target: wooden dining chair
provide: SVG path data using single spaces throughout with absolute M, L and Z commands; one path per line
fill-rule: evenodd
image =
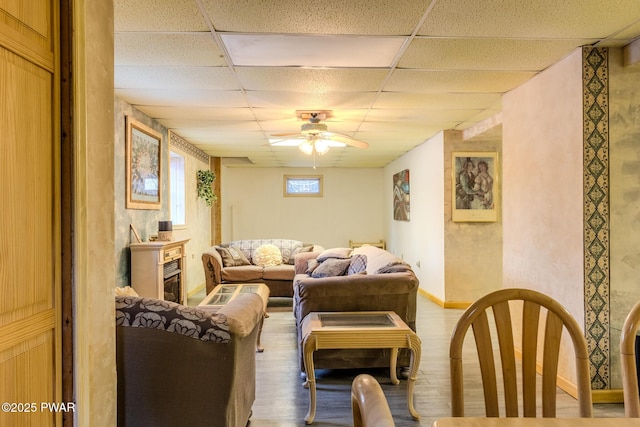
M 536 365 L 539 335 L 543 340 L 541 400 L 543 417 L 556 417 L 556 386 L 561 337 L 564 327 L 568 332 L 574 346 L 577 381 L 577 390 L 580 417 L 592 417 L 592 403 L 588 354 L 586 340 L 578 323 L 562 305 L 550 297 L 536 291 L 524 289 L 506 288 L 487 294 L 468 307 L 457 323 L 450 342 L 450 360 L 452 417 L 461 417 L 465 415 L 464 408 L 463 364 L 462 358 L 463 342 L 470 326 L 474 335 L 480 368 L 487 417 L 499 417 L 499 398 L 492 335 L 492 329 L 489 325 L 489 312 L 493 312 L 501 365 L 504 396 L 504 409 L 506 417 L 519 417 L 518 378 L 512 322 L 521 322 L 522 328 L 521 350 L 522 412 L 524 417 L 536 417 L 538 395 L 536 391 L 537 379 Z M 521 319 L 515 320 L 516 313 L 509 301 L 522 301 Z M 546 316 L 546 321 L 543 334 L 539 334 L 539 321 Z
M 370 375 L 366 374 L 360 374 L 354 380 L 352 384 L 351 398 L 354 427 L 395 427 L 388 403 L 380 385 L 376 379 Z
M 636 355 L 635 346 L 637 330 L 640 325 L 640 302 L 636 303 L 627 316 L 623 325 L 620 340 L 620 350 L 622 374 L 624 403 L 625 417 L 640 418 L 640 404 L 636 360 Z

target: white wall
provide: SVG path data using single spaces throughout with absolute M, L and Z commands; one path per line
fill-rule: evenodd
M 348 246 L 349 240 L 364 241 L 376 241 L 384 238 L 383 217 L 383 170 L 379 168 L 345 169 L 339 168 L 314 169 L 308 168 L 254 168 L 223 166 L 220 177 L 222 189 L 221 205 L 222 229 L 222 242 L 240 239 L 263 238 L 289 238 L 322 245 L 326 248 Z M 283 175 L 319 175 L 323 175 L 324 190 L 323 197 L 283 197 Z
M 420 287 L 432 295 L 444 301 L 444 189 L 443 132 L 439 134 L 389 164 L 384 170 L 384 180 L 381 187 L 384 193 L 385 233 L 387 237 L 387 249 L 403 259 L 411 265 L 420 282 Z M 410 169 L 410 221 L 394 221 L 393 216 L 392 194 L 393 184 L 393 175 L 405 169 Z

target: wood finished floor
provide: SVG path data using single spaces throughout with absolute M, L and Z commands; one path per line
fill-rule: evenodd
M 417 309 L 417 330 L 422 342 L 422 356 L 414 393 L 415 408 L 421 415 L 420 421 L 414 421 L 408 413 L 406 399 L 406 381 L 402 380 L 399 386 L 392 385 L 386 370 L 349 371 L 341 370 L 317 372 L 317 407 L 315 420 L 312 425 L 320 427 L 339 426 L 353 426 L 350 399 L 351 381 L 360 373 L 367 372 L 379 380 L 387 399 L 397 427 L 430 426 L 435 419 L 450 416 L 448 344 L 451 332 L 462 310 L 443 309 L 419 294 Z M 256 354 L 257 372 L 256 397 L 250 427 L 278 427 L 303 426 L 309 400 L 308 390 L 302 387 L 298 366 L 295 324 L 289 300 L 271 298 L 269 316 L 265 321 L 261 341 L 266 351 Z M 466 391 L 465 407 L 468 416 L 483 416 L 484 410 L 479 375 L 465 366 L 465 378 L 471 378 L 470 383 L 465 383 Z M 557 416 L 562 417 L 576 417 L 578 413 L 576 400 L 559 389 Z M 625 414 L 622 404 L 594 404 L 594 417 L 621 417 Z M 472 339 L 467 347 L 471 355 L 475 351 Z M 189 301 L 189 305 L 197 305 L 197 300 L 200 295 Z

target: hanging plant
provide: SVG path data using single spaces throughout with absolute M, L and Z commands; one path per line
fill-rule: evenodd
M 213 202 L 217 201 L 217 196 L 213 193 L 212 184 L 216 177 L 212 171 L 208 170 L 197 170 L 197 180 L 198 178 L 197 189 L 198 197 L 203 198 L 207 206 L 211 207 Z

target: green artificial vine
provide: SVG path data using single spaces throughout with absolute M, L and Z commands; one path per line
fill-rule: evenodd
M 216 177 L 214 173 L 209 170 L 197 170 L 197 180 L 198 178 L 197 189 L 198 197 L 203 198 L 207 206 L 211 207 L 213 203 L 217 200 L 217 196 L 213 193 L 212 184 Z

